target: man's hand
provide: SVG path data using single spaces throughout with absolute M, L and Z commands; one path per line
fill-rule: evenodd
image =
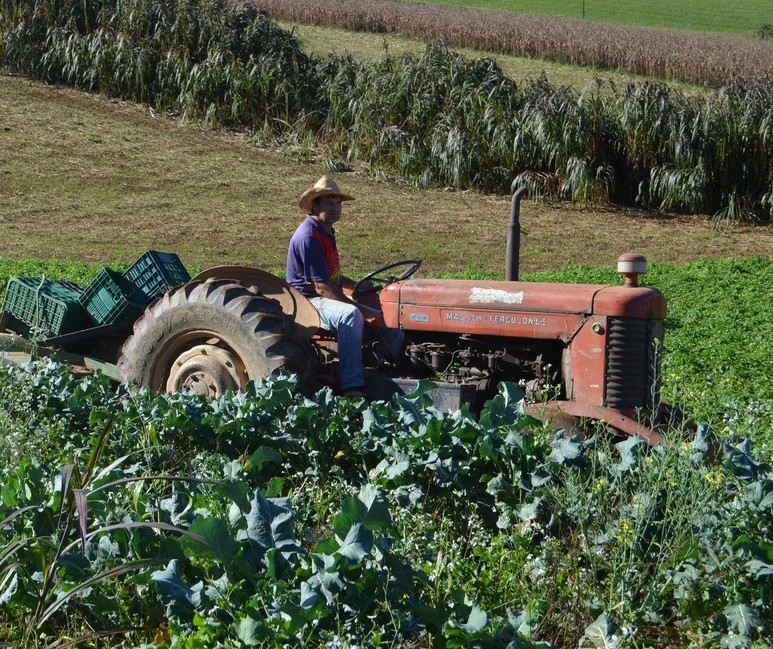
M 329 282 L 325 281 L 326 282 L 314 282 L 315 290 L 319 296 L 334 300 L 345 302 L 351 302 L 339 289 Z
M 366 323 L 378 327 L 386 327 L 382 315 L 378 310 L 361 303 L 353 300 L 328 282 L 315 282 L 315 289 L 318 295 L 322 297 L 352 304 L 358 307 L 363 316 Z

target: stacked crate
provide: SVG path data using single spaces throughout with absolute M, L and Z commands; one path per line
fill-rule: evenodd
M 88 315 L 79 300 L 83 290 L 77 283 L 49 280 L 42 277 L 11 277 L 8 282 L 3 308 L 12 318 L 9 326 L 18 333 L 25 336 L 51 337 L 61 335 L 85 328 L 90 325 Z
M 161 295 L 169 288 L 190 281 L 190 275 L 176 254 L 151 251 L 145 253 L 123 274 L 107 268 L 102 269 L 90 285 L 84 289 L 72 282 L 47 280 L 41 277 L 14 277 L 9 279 L 3 310 L 10 315 L 8 327 L 23 336 L 38 335 L 45 337 L 57 336 L 95 326 L 105 325 L 137 318 L 148 304 Z
M 169 288 L 185 283 L 191 279 L 188 272 L 176 254 L 153 251 L 148 251 L 139 258 L 123 275 L 124 280 L 129 284 L 133 301 L 145 306 L 161 295 Z
M 83 292 L 82 303 L 97 325 L 102 325 L 129 319 L 136 319 L 148 304 L 161 295 L 169 288 L 187 282 L 191 277 L 176 254 L 153 251 L 147 251 L 122 275 L 107 268 L 103 269 L 91 285 Z
M 100 325 L 112 324 L 129 318 L 136 319 L 142 312 L 143 306 L 135 301 L 130 285 L 126 282 L 121 274 L 108 268 L 104 268 L 84 291 L 81 295 L 81 302 L 95 324 Z

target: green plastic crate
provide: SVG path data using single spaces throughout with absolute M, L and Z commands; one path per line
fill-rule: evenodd
M 8 281 L 3 307 L 4 311 L 8 312 L 24 325 L 18 333 L 26 336 L 37 333 L 48 336 L 57 336 L 91 327 L 90 317 L 78 300 L 83 288 L 72 282 L 49 280 L 39 277 L 12 277 Z
M 79 301 L 97 325 L 109 324 L 132 318 L 136 318 L 143 312 L 143 307 L 131 301 L 130 296 L 132 288 L 124 279 L 121 274 L 108 268 L 103 268 L 94 280 L 81 294 Z
M 142 305 L 146 305 L 164 293 L 167 289 L 184 283 L 190 280 L 190 275 L 176 254 L 153 251 L 152 250 L 145 253 L 123 274 L 123 278 L 131 285 L 130 299 L 134 302 Z

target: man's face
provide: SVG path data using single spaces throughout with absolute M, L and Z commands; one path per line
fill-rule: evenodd
M 314 213 L 319 221 L 327 225 L 333 226 L 341 217 L 342 211 L 342 202 L 340 197 L 334 196 L 324 196 L 317 199 L 313 203 Z

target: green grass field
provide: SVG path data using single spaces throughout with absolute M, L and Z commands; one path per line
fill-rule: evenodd
M 426 0 L 434 3 L 478 8 L 551 15 L 627 25 L 643 26 L 751 36 L 764 25 L 773 23 L 773 4 L 768 0 L 746 0 L 742 2 L 723 2 L 716 0 L 683 0 L 677 4 L 652 0 Z

